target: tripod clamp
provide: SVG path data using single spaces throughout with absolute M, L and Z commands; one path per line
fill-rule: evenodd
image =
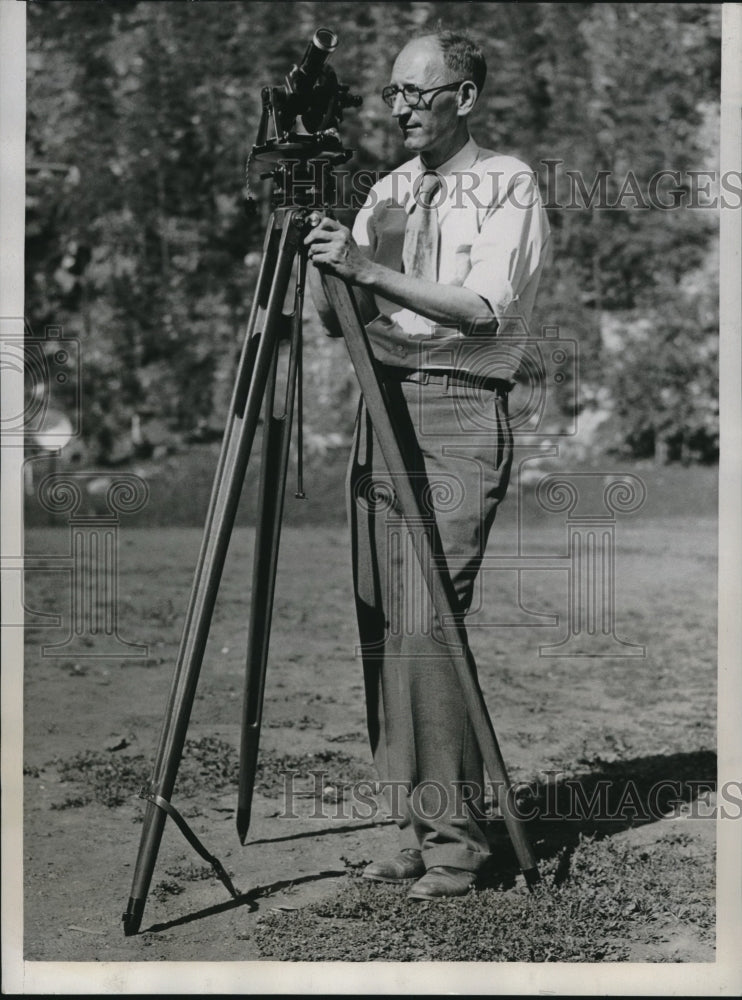
M 172 818 L 188 842 L 201 857 L 210 864 L 214 872 L 233 898 L 238 898 L 240 894 L 233 884 L 228 874 L 220 861 L 215 855 L 211 854 L 189 825 L 180 812 L 167 800 L 158 794 L 148 786 L 143 786 L 139 793 L 139 798 L 152 803 Z M 125 914 L 123 920 L 127 919 Z

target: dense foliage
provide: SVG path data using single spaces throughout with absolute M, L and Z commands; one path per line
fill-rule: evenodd
M 32 2 L 28 3 L 28 97 L 27 316 L 36 331 L 53 322 L 81 341 L 84 384 L 84 435 L 91 460 L 112 464 L 217 434 L 223 419 L 262 245 L 262 213 L 249 217 L 243 203 L 244 160 L 256 134 L 261 86 L 280 83 L 320 22 L 336 29 L 342 41 L 332 61 L 340 77 L 364 97 L 364 107 L 347 113 L 345 141 L 357 150 L 352 168 L 389 169 L 405 156 L 378 92 L 388 80 L 391 56 L 414 33 L 442 22 L 480 38 L 488 58 L 489 78 L 471 128 L 480 143 L 521 156 L 538 170 L 554 232 L 553 253 L 534 323 L 555 326 L 580 345 L 580 381 L 564 386 L 558 404 L 565 408 L 576 393 L 579 407 L 600 413 L 602 433 L 595 446 L 629 455 L 712 460 L 716 450 L 716 212 L 691 206 L 694 180 L 687 171 L 717 169 L 720 5 L 399 2 L 391 3 L 137 2 Z M 333 430 L 347 434 L 352 416 L 352 380 L 342 346 L 326 340 L 309 309 L 306 373 L 310 431 L 321 444 Z M 600 208 L 588 196 L 605 170 L 606 196 L 620 207 Z M 651 178 L 664 169 L 679 172 L 650 200 Z

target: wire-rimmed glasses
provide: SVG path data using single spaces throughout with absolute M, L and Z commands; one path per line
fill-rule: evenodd
M 465 81 L 458 81 L 448 84 L 423 90 L 415 85 L 408 84 L 401 88 L 395 85 L 391 85 L 384 88 L 381 93 L 382 98 L 389 108 L 393 109 L 396 101 L 397 94 L 401 93 L 407 106 L 413 109 L 422 106 L 425 110 L 429 109 L 432 102 L 432 97 L 426 102 L 422 100 L 425 94 L 434 94 L 444 91 L 456 89 Z

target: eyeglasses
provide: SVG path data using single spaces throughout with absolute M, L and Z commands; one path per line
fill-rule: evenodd
M 426 103 L 422 98 L 426 94 L 434 94 L 444 91 L 457 89 L 465 80 L 449 84 L 423 90 L 414 85 L 406 85 L 402 88 L 392 85 L 383 89 L 381 93 L 382 98 L 389 108 L 393 108 L 395 104 L 397 95 L 401 93 L 408 107 L 413 108 L 421 106 L 428 111 L 432 103 L 432 96 Z

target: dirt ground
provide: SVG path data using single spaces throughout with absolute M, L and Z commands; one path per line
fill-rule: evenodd
M 201 535 L 200 529 L 121 528 L 119 542 L 118 632 L 123 640 L 147 645 L 146 657 L 101 657 L 98 637 L 42 654 L 42 644 L 62 641 L 69 629 L 69 588 L 65 572 L 28 573 L 27 608 L 61 613 L 60 628 L 43 627 L 32 616 L 26 633 L 24 785 L 24 951 L 29 962 L 213 962 L 322 957 L 322 932 L 294 956 L 285 950 L 285 922 L 360 889 L 356 876 L 365 862 L 395 850 L 394 829 L 380 818 L 344 815 L 342 786 L 373 775 L 365 733 L 363 694 L 349 588 L 348 551 L 344 525 L 286 527 L 282 544 L 261 743 L 261 760 L 248 843 L 240 847 L 234 822 L 252 530 L 236 530 L 218 601 L 173 802 L 232 876 L 240 896 L 234 901 L 168 820 L 140 933 L 126 939 L 121 928 L 140 837 L 143 806 L 136 792 L 149 775 L 166 704 L 184 611 Z M 470 632 L 483 688 L 512 778 L 543 792 L 549 777 L 633 780 L 645 791 L 658 781 L 681 781 L 685 799 L 699 801 L 690 781 L 715 781 L 716 575 L 714 519 L 627 517 L 616 530 L 616 632 L 625 641 L 646 646 L 646 656 L 539 656 L 539 647 L 563 638 L 567 596 L 562 573 L 536 569 L 523 576 L 520 596 L 512 572 L 497 594 L 488 583 Z M 705 880 L 704 912 L 662 909 L 637 922 L 606 922 L 607 959 L 664 962 L 713 962 L 714 823 L 667 807 L 667 817 L 646 823 L 553 824 L 532 829 L 540 865 L 552 873 L 586 836 L 646 859 L 651 845 L 685 844 L 686 868 Z M 544 519 L 528 536 L 532 555 L 564 554 L 565 521 Z M 26 553 L 64 554 L 70 544 L 64 525 L 29 532 Z M 503 900 L 521 891 L 505 844 L 487 889 Z M 511 510 L 493 535 L 494 554 L 515 552 L 519 527 Z M 334 922 L 331 955 L 363 958 L 342 951 L 343 922 Z M 281 771 L 298 772 L 288 809 Z M 558 615 L 560 624 L 544 626 L 522 609 Z M 552 959 L 578 960 L 577 952 L 557 949 Z M 409 952 L 411 960 L 438 955 L 424 948 Z M 310 770 L 325 772 L 313 795 Z

